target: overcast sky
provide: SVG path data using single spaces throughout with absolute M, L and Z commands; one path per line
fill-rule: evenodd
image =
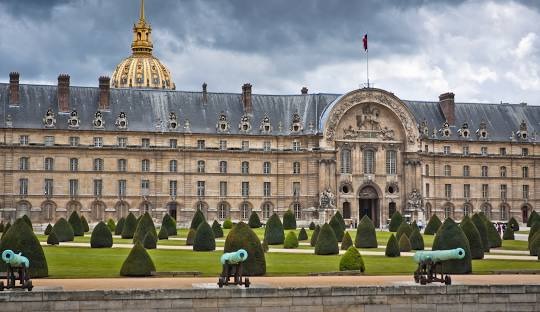
M 362 36 L 369 33 L 369 64 L 370 80 L 377 87 L 391 91 L 402 99 L 417 100 L 436 100 L 439 94 L 449 91 L 454 92 L 458 102 L 500 102 L 540 104 L 540 1 L 417 1 L 292 0 L 146 0 L 146 15 L 153 28 L 154 53 L 171 71 L 178 90 L 200 90 L 202 82 L 207 82 L 209 91 L 222 92 L 240 92 L 242 83 L 251 82 L 256 93 L 297 94 L 304 85 L 313 93 L 345 93 L 366 82 L 366 56 L 362 47 Z M 22 83 L 56 84 L 58 73 L 70 73 L 72 85 L 96 86 L 99 75 L 111 75 L 115 66 L 131 53 L 132 27 L 138 18 L 139 0 L 0 0 L 0 82 L 7 82 L 9 71 L 20 71 Z

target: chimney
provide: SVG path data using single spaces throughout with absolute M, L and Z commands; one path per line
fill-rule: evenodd
M 12 105 L 18 105 L 19 103 L 19 73 L 17 72 L 11 72 L 9 75 L 10 80 L 9 89 L 9 104 Z
M 208 99 L 207 98 L 207 84 L 205 81 L 202 86 L 202 98 L 203 104 L 206 104 Z
M 242 101 L 245 114 L 246 113 L 252 113 L 252 85 L 248 83 L 247 83 L 242 86 Z
M 303 87 L 301 90 L 301 94 L 303 95 L 307 95 L 308 93 L 308 88 L 307 87 Z
M 66 74 L 60 74 L 58 77 L 58 83 L 57 92 L 58 104 L 59 112 L 69 112 L 69 108 L 70 88 L 70 76 Z
M 455 125 L 455 108 L 454 93 L 449 92 L 447 93 L 441 94 L 439 97 L 439 105 L 447 122 L 451 125 Z
M 100 76 L 99 79 L 99 110 L 109 110 L 110 108 L 110 78 L 106 76 Z

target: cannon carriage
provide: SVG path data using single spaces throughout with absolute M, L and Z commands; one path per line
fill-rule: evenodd
M 248 277 L 244 278 L 242 266 L 243 266 L 243 262 L 247 259 L 248 255 L 247 251 L 243 249 L 240 249 L 235 252 L 225 253 L 222 255 L 220 260 L 222 264 L 223 268 L 222 272 L 218 280 L 218 285 L 220 289 L 225 285 L 244 285 L 247 289 L 250 285 L 250 281 Z M 234 280 L 230 281 L 231 277 Z
M 6 280 L 6 284 L 4 284 L 4 281 L 0 281 L 0 291 L 3 291 L 5 289 L 12 289 L 17 288 L 26 289 L 30 292 L 33 288 L 33 285 L 29 275 L 29 270 L 30 263 L 28 258 L 21 255 L 21 253 L 17 254 L 11 250 L 6 250 L 2 252 L 1 257 L 5 264 L 7 268 L 5 276 Z M 16 286 L 16 281 L 19 281 L 20 286 Z
M 451 285 L 452 281 L 450 275 L 444 273 L 442 269 L 443 263 L 444 261 L 464 259 L 465 255 L 465 252 L 463 248 L 456 248 L 456 249 L 432 251 L 417 251 L 413 257 L 413 259 L 418 265 L 417 269 L 414 273 L 414 279 L 416 283 L 420 283 L 422 285 L 426 285 L 427 283 L 438 282 L 444 283 L 446 285 Z

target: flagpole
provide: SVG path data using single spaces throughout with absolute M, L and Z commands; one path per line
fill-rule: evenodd
M 368 89 L 370 87 L 369 80 L 369 49 L 366 49 L 366 65 L 367 71 L 366 69 L 367 75 L 367 85 Z

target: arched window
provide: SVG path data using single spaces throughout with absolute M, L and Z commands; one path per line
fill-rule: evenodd
M 143 159 L 141 165 L 141 169 L 143 172 L 147 172 L 150 171 L 150 160 L 146 159 Z
M 482 204 L 481 210 L 487 218 L 487 219 L 491 220 L 491 206 L 488 204 L 484 204 L 483 206 Z
M 500 169 L 500 177 L 506 177 L 507 175 L 507 170 L 505 166 L 501 166 Z
M 169 163 L 169 171 L 172 172 L 177 172 L 177 161 L 175 160 L 171 160 Z
M 53 158 L 47 157 L 44 161 L 44 170 L 49 171 L 53 171 L 54 169 L 54 162 Z
M 448 218 L 452 218 L 453 216 L 453 207 L 449 204 L 444 207 L 444 215 L 445 219 Z
M 20 158 L 20 162 L 19 169 L 22 170 L 29 170 L 29 157 L 22 157 Z
M 364 168 L 363 169 L 365 174 L 374 174 L 375 172 L 375 152 L 372 150 L 368 149 L 363 152 L 363 164 Z
M 341 173 L 351 173 L 351 153 L 350 149 L 342 149 L 341 154 Z
M 299 220 L 301 219 L 301 207 L 300 203 L 294 203 L 293 206 L 293 211 L 296 219 Z
M 205 171 L 205 161 L 201 160 L 200 159 L 197 163 L 197 172 L 200 173 L 204 173 Z
M 394 150 L 387 150 L 386 153 L 386 173 L 389 174 L 396 174 L 397 172 L 397 152 Z
M 508 220 L 508 212 L 509 210 L 507 205 L 503 204 L 502 204 L 500 208 L 500 219 L 503 220 Z
M 226 219 L 227 217 L 227 205 L 224 203 L 220 203 L 218 206 L 218 218 L 221 219 Z
M 469 204 L 464 204 L 463 207 L 463 214 L 464 218 L 465 216 L 469 216 L 471 211 L 471 208 Z
M 244 219 L 248 219 L 250 215 L 250 207 L 248 203 L 247 202 L 243 202 L 241 206 L 241 218 Z
M 272 212 L 272 207 L 270 203 L 264 203 L 262 207 L 263 220 L 264 219 L 268 219 L 270 216 Z
M 449 165 L 445 165 L 444 168 L 444 176 L 451 176 L 451 166 Z
M 249 162 L 245 161 L 244 160 L 241 164 L 241 173 L 244 174 L 249 174 Z
M 429 166 L 427 163 L 425 166 L 425 175 L 428 176 L 429 176 Z

